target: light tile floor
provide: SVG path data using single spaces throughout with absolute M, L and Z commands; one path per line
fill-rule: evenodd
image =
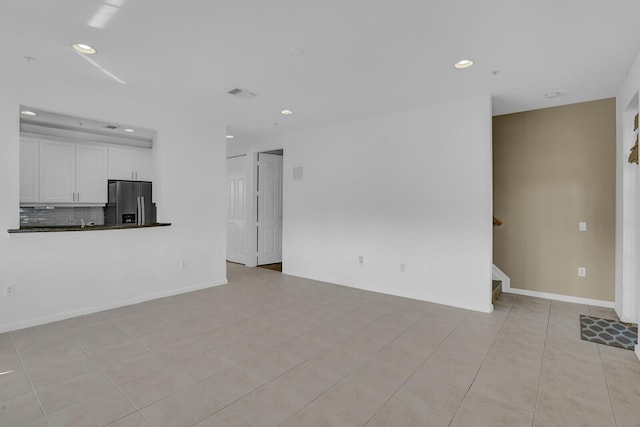
M 153 301 L 0 335 L 0 426 L 8 426 L 268 426 L 615 426 L 640 426 L 640 364 L 633 352 L 579 341 L 579 313 L 614 318 L 613 310 L 503 294 L 490 315 L 287 276 L 273 271 L 229 264 L 229 285 Z

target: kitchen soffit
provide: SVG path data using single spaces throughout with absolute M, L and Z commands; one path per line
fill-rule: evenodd
M 31 133 L 75 139 L 87 139 L 92 141 L 147 148 L 151 148 L 156 134 L 155 131 L 134 126 L 83 118 L 46 111 L 40 109 L 22 105 L 19 110 L 34 112 L 36 116 L 20 114 L 20 122 L 21 132 Z M 131 128 L 134 132 L 124 131 Z

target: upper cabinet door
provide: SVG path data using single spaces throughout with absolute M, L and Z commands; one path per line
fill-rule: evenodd
M 40 165 L 39 188 L 40 186 L 40 202 L 45 203 L 74 203 L 75 199 L 75 144 L 41 140 L 39 149 Z
M 108 154 L 109 159 L 108 174 L 109 179 L 144 181 L 152 181 L 152 159 L 151 154 L 152 150 L 139 148 L 109 147 Z
M 133 159 L 133 163 L 135 179 L 139 181 L 153 181 L 152 151 L 151 149 L 132 149 Z
M 76 202 L 83 203 L 107 203 L 108 186 L 107 179 L 107 148 L 102 146 L 77 144 L 76 149 L 76 157 L 75 161 L 76 167 Z
M 20 142 L 20 203 L 37 203 L 39 200 L 39 144 L 37 139 L 22 138 Z
M 121 180 L 134 180 L 133 165 L 133 161 L 130 149 L 117 147 L 108 147 L 108 179 Z

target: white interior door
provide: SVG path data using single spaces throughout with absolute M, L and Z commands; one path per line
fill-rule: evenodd
M 245 203 L 246 199 L 245 190 L 245 176 L 230 176 L 228 179 L 228 208 L 227 231 L 227 260 L 233 262 L 245 264 L 245 236 L 244 232 L 245 224 Z
M 258 190 L 257 195 L 258 215 L 257 264 L 261 265 L 282 262 L 282 198 L 283 156 L 270 154 L 260 153 L 258 159 Z

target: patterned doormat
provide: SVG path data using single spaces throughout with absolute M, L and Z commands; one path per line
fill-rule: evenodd
M 638 326 L 634 324 L 584 315 L 580 315 L 581 335 L 581 339 L 592 342 L 626 349 L 633 350 L 638 341 Z

